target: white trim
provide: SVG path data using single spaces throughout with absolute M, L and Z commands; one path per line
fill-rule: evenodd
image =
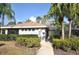
M 6 27 L 1 27 L 1 29 L 4 28 L 13 28 L 9 26 L 4 26 Z
M 17 26 L 11 28 L 38 28 L 43 27 L 41 28 L 46 27 L 48 26 L 18 26 L 16 27 Z
M 5 27 L 1 27 L 2 29 L 7 28 L 47 28 L 47 26 L 17 26 L 9 27 L 11 26 L 7 26 Z

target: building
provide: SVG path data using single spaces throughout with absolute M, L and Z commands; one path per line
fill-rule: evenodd
M 48 33 L 48 27 L 45 25 L 38 23 L 30 21 L 28 22 L 19 23 L 13 26 L 5 26 L 1 27 L 1 34 L 12 34 L 25 35 L 36 35 L 41 36 L 43 34 L 47 35 L 46 36 L 47 39 Z

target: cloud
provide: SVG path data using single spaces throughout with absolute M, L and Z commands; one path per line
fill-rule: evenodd
M 31 21 L 36 22 L 36 17 L 33 16 L 29 18 Z

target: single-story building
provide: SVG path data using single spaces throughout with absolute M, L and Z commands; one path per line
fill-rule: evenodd
M 30 22 L 25 22 L 11 26 L 4 26 L 0 28 L 1 30 L 0 34 L 1 33 L 2 34 L 13 34 L 26 35 L 35 35 L 42 36 L 44 34 L 46 37 L 47 39 L 48 35 L 48 27 L 47 26 L 40 23 L 35 23 L 37 22 L 28 21 Z

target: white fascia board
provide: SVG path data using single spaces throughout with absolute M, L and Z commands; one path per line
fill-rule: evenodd
M 11 28 L 13 27 L 9 27 L 5 26 L 7 27 L 0 27 L 1 28 Z
M 17 26 L 9 27 L 5 26 L 7 27 L 1 27 L 2 29 L 7 28 L 47 28 L 47 26 Z
M 47 28 L 47 26 L 14 26 L 16 27 L 11 27 L 14 28 Z

